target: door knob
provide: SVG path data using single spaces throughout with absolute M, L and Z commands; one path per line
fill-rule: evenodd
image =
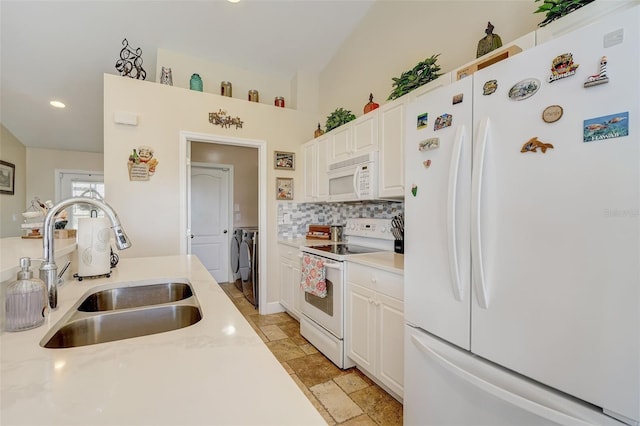
M 225 234 L 227 234 L 228 231 L 226 229 L 222 232 Z
M 190 238 L 193 239 L 194 237 L 193 233 L 192 235 L 191 233 Z

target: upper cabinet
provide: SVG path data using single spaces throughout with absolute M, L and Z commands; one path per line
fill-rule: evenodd
M 337 128 L 328 133 L 330 138 L 329 145 L 329 157 L 331 163 L 348 159 L 353 156 L 359 154 L 378 150 L 378 110 L 374 110 L 352 121 Z
M 383 105 L 379 109 L 379 125 L 378 129 L 379 141 L 379 171 L 378 176 L 379 184 L 378 193 L 380 198 L 395 199 L 402 199 L 404 196 L 404 154 L 405 120 L 407 96 L 405 96 Z
M 328 182 L 327 173 L 329 153 L 329 135 L 324 135 L 306 143 L 302 146 L 304 169 L 304 188 L 303 201 L 310 202 L 326 201 L 328 198 Z

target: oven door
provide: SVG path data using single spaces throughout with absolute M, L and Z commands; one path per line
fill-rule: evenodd
M 343 339 L 344 333 L 344 302 L 345 280 L 344 262 L 336 261 L 324 258 L 325 262 L 325 272 L 327 288 L 327 293 L 326 297 L 322 298 L 303 291 L 301 310 L 303 314 L 339 339 Z

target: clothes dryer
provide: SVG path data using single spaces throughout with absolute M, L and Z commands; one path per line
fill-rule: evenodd
M 243 232 L 243 238 L 240 245 L 239 266 L 242 289 L 244 295 L 250 303 L 252 303 L 257 310 L 258 306 L 258 293 L 259 283 L 258 260 L 258 231 L 245 229 Z
M 230 264 L 233 282 L 237 289 L 241 291 L 242 289 L 242 284 L 240 274 L 240 266 L 239 262 L 240 256 L 240 245 L 242 241 L 243 233 L 243 228 L 234 228 L 232 236 L 230 246 Z

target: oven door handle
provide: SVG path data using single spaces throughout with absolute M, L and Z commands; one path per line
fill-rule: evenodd
M 342 262 L 340 262 L 326 263 L 325 261 L 324 266 L 327 268 L 333 269 L 342 270 Z M 303 256 L 303 253 L 299 253 L 298 256 L 301 260 Z

